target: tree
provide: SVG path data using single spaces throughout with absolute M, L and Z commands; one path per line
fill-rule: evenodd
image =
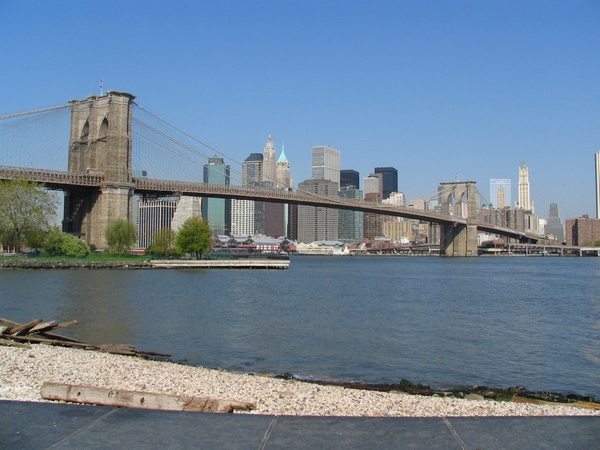
M 160 230 L 153 235 L 150 246 L 146 250 L 146 252 L 151 254 L 158 255 L 171 256 L 177 254 L 177 250 L 175 246 L 176 238 L 176 233 L 172 229 L 166 228 Z
M 0 181 L 0 242 L 5 246 L 19 247 L 29 239 L 31 244 L 38 249 L 41 235 L 49 230 L 56 215 L 57 201 L 56 197 L 43 189 L 41 185 L 21 180 Z
M 106 237 L 108 253 L 120 255 L 124 256 L 130 254 L 133 246 L 136 240 L 136 235 L 134 225 L 123 219 L 118 219 L 108 226 L 105 236 Z
M 42 247 L 43 252 L 51 256 L 61 255 L 75 257 L 86 257 L 90 252 L 90 248 L 86 242 L 70 234 L 61 232 L 57 226 L 50 229 L 50 230 Z
M 196 259 L 200 259 L 202 254 L 208 252 L 212 247 L 212 231 L 209 226 L 208 222 L 198 217 L 191 217 L 184 222 L 177 235 L 176 240 L 176 247 L 180 254 L 192 254 Z

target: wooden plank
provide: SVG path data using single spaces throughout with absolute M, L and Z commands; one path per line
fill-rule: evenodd
M 74 343 L 78 343 L 82 344 L 83 342 L 79 340 L 69 337 L 57 334 L 44 331 L 38 333 L 42 336 L 52 339 L 66 341 Z
M 108 406 L 177 411 L 204 412 L 213 412 L 226 413 L 234 410 L 250 410 L 254 408 L 254 404 L 247 402 L 231 401 L 206 398 L 183 396 L 165 394 L 102 388 L 97 387 L 46 382 L 42 385 L 41 394 L 43 398 L 51 400 L 59 400 L 80 403 Z
M 41 323 L 42 323 L 42 319 L 36 319 L 36 320 L 23 324 L 12 327 L 5 334 L 17 335 L 22 334 L 28 330 Z
M 36 328 L 36 332 L 47 332 L 49 331 L 67 327 L 68 326 L 75 324 L 79 323 L 78 322 L 77 320 L 73 320 L 65 322 L 56 324 L 56 322 L 52 320 L 52 325 L 47 327 L 41 328 L 41 324 L 33 328 Z M 39 327 L 41 329 L 37 329 Z M 33 330 L 30 332 L 34 332 Z
M 56 321 L 52 320 L 54 321 L 51 321 L 40 323 L 29 329 L 28 333 L 33 334 L 47 329 L 51 329 L 52 326 L 56 324 Z

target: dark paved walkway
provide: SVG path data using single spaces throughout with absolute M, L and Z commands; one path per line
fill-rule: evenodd
M 359 418 L 271 416 L 154 411 L 93 406 L 47 403 L 0 401 L 0 449 L 112 449 L 116 448 L 209 449 L 403 449 L 600 449 L 600 417 L 421 418 Z

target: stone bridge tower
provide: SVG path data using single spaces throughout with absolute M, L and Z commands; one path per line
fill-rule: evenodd
M 122 219 L 132 221 L 133 216 L 132 212 L 134 186 L 132 179 L 132 111 L 134 95 L 112 91 L 102 96 L 91 96 L 84 100 L 71 100 L 71 126 L 69 146 L 68 171 L 78 173 L 86 173 L 105 176 L 100 190 L 91 190 L 83 188 L 66 192 L 64 211 L 63 230 L 80 236 L 98 248 L 106 247 L 105 233 L 108 226 L 113 220 Z
M 456 216 L 467 220 L 467 224 L 440 224 L 440 256 L 478 256 L 477 233 L 477 228 L 476 224 L 477 216 L 477 204 L 476 200 L 477 194 L 476 183 L 471 181 L 459 182 L 440 183 L 438 190 L 439 203 L 441 207 L 441 213 Z

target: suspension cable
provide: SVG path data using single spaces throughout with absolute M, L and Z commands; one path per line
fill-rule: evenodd
M 64 105 L 56 106 L 47 108 L 16 113 L 0 116 L 0 120 L 9 119 L 31 115 L 41 113 L 47 112 L 60 109 L 66 108 L 72 106 L 68 104 Z

